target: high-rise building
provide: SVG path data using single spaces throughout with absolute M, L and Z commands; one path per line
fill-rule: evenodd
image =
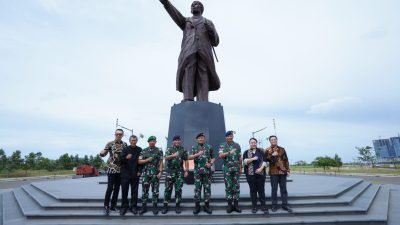
M 376 155 L 379 158 L 383 158 L 400 157 L 400 137 L 392 137 L 389 139 L 383 139 L 373 140 L 373 144 Z
M 390 138 L 392 144 L 395 152 L 396 156 L 400 157 L 400 136 L 398 137 L 394 137 Z
M 389 139 L 380 139 L 376 140 L 373 140 L 373 144 L 376 156 L 379 158 L 388 158 L 389 156 L 389 146 L 390 142 Z

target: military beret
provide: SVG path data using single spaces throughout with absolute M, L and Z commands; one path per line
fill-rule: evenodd
M 228 131 L 225 133 L 225 137 L 230 136 L 228 135 L 233 135 L 234 133 L 234 131 Z
M 202 136 L 205 137 L 205 134 L 203 133 L 199 133 L 198 135 L 197 133 L 196 139 Z
M 173 141 L 178 140 L 180 140 L 182 138 L 178 135 L 177 135 L 173 137 Z
M 149 142 L 152 141 L 156 141 L 156 137 L 154 136 L 150 136 L 147 141 Z

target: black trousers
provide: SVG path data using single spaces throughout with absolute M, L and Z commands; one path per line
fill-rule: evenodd
M 265 175 L 253 174 L 255 175 L 246 175 L 246 179 L 249 185 L 250 191 L 250 195 L 252 203 L 252 207 L 256 207 L 257 205 L 257 193 L 258 195 L 258 199 L 260 202 L 262 207 L 266 206 L 265 205 Z
M 108 207 L 110 203 L 110 198 L 112 194 L 111 203 L 111 208 L 115 208 L 117 203 L 119 191 L 120 189 L 121 180 L 121 176 L 120 173 L 116 173 L 114 174 L 108 174 L 108 182 L 107 189 L 105 195 L 104 206 L 106 206 Z
M 140 177 L 138 176 L 133 176 L 135 177 L 127 178 L 122 178 L 121 184 L 122 192 L 122 203 L 121 208 L 128 208 L 129 206 L 128 199 L 129 185 L 131 189 L 131 193 L 130 206 L 131 208 L 136 207 L 137 207 L 138 194 L 139 180 Z
M 271 175 L 270 177 L 271 185 L 271 189 L 272 207 L 277 206 L 277 200 L 278 202 L 277 195 L 277 191 L 278 185 L 279 183 L 280 195 L 281 193 L 282 206 L 287 206 L 288 204 L 288 194 L 286 186 L 287 180 L 287 175 Z

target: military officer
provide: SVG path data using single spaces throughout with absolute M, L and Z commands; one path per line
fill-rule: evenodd
M 159 181 L 161 177 L 163 168 L 163 153 L 161 149 L 155 146 L 157 141 L 155 136 L 149 136 L 148 141 L 149 147 L 142 150 L 139 156 L 139 164 L 143 165 L 142 172 L 142 209 L 139 214 L 143 214 L 148 211 L 146 206 L 148 198 L 150 186 L 152 187 L 152 193 L 153 213 L 154 215 L 158 214 L 157 206 L 159 194 Z
M 194 159 L 194 175 L 195 191 L 194 189 L 195 208 L 193 214 L 197 215 L 200 211 L 200 207 L 201 193 L 202 187 L 204 190 L 204 200 L 205 204 L 204 207 L 204 211 L 208 214 L 212 214 L 212 211 L 209 206 L 209 202 L 211 194 L 211 178 L 212 180 L 211 168 L 213 164 L 215 159 L 213 155 L 213 150 L 212 146 L 206 143 L 205 137 L 204 133 L 199 133 L 196 137 L 197 143 L 192 148 L 192 155 L 189 156 L 189 160 Z
M 164 206 L 162 214 L 166 214 L 168 211 L 168 204 L 171 198 L 173 187 L 175 187 L 175 198 L 176 208 L 175 210 L 177 214 L 180 214 L 181 212 L 180 204 L 182 196 L 182 189 L 184 181 L 184 177 L 188 177 L 188 170 L 189 166 L 188 163 L 188 153 L 181 145 L 181 140 L 180 136 L 173 136 L 173 146 L 167 149 L 165 155 L 166 165 L 167 163 L 164 197 Z
M 239 180 L 241 173 L 242 169 L 241 148 L 239 144 L 233 141 L 233 131 L 227 131 L 225 135 L 226 141 L 220 144 L 219 149 L 219 156 L 223 161 L 223 169 L 225 188 L 226 195 L 228 203 L 227 213 L 231 213 L 234 210 L 239 213 L 241 213 L 241 209 L 239 208 L 238 204 L 240 193 L 240 185 Z

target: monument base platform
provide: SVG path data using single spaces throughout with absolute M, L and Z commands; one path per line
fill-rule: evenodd
M 196 142 L 196 135 L 199 133 L 204 133 L 206 137 L 206 141 L 213 146 L 215 150 L 214 154 L 216 157 L 219 144 L 225 141 L 225 122 L 223 109 L 222 105 L 209 102 L 187 101 L 172 106 L 171 110 L 168 137 L 168 146 L 172 146 L 172 140 L 175 135 L 180 135 L 182 140 L 182 144 L 187 151 L 191 152 L 191 148 Z M 215 163 L 215 170 L 221 170 L 222 166 L 222 161 L 218 159 Z
M 35 182 L 10 191 L 0 192 L 0 224 L 14 225 L 27 224 L 63 224 L 67 225 L 78 224 L 105 224 L 109 225 L 118 224 L 209 224 L 230 224 L 290 224 L 294 225 L 307 224 L 318 224 L 331 225 L 335 224 L 358 225 L 364 224 L 375 225 L 397 225 L 400 220 L 400 215 L 393 209 L 398 209 L 400 198 L 400 188 L 394 186 L 375 184 L 356 178 L 337 177 L 293 174 L 291 178 L 293 182 L 288 183 L 289 203 L 293 209 L 293 213 L 289 213 L 281 209 L 266 216 L 260 210 L 254 215 L 251 211 L 251 202 L 247 183 L 240 183 L 241 197 L 239 203 L 243 213 L 226 213 L 226 202 L 223 183 L 212 184 L 212 194 L 210 205 L 213 211 L 212 216 L 202 212 L 198 215 L 191 214 L 194 208 L 193 191 L 193 185 L 183 185 L 182 214 L 176 214 L 174 210 L 175 204 L 172 198 L 170 205 L 170 211 L 166 214 L 152 215 L 151 206 L 145 215 L 135 215 L 129 212 L 124 216 L 120 216 L 117 211 L 108 216 L 102 214 L 104 194 L 106 186 L 98 183 L 108 178 L 104 177 Z M 270 187 L 267 182 L 266 186 L 267 207 L 271 206 Z M 158 206 L 161 210 L 164 187 L 164 183 L 160 183 L 160 198 Z M 138 192 L 141 193 L 141 186 Z

